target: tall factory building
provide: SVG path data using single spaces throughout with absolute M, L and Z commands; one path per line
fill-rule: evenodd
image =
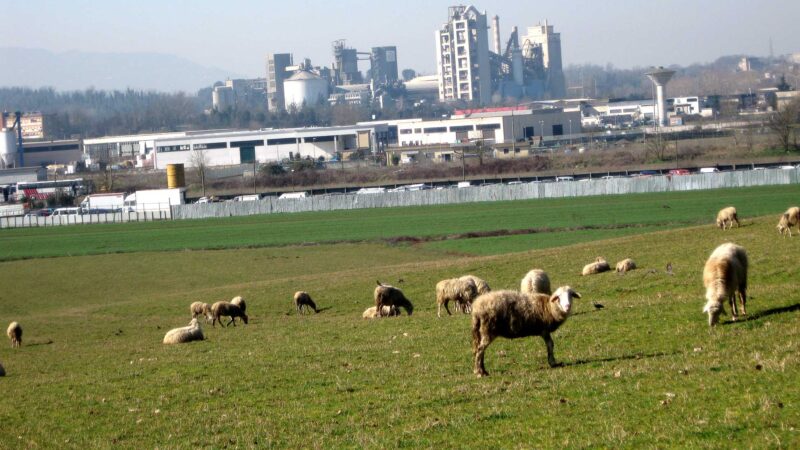
M 358 67 L 358 53 L 356 49 L 346 47 L 346 40 L 337 40 L 333 42 L 334 64 L 334 84 L 338 86 L 347 85 L 359 84 L 363 83 L 363 79 Z
M 545 89 L 551 98 L 562 98 L 566 97 L 565 81 L 562 66 L 562 59 L 560 33 L 554 33 L 552 25 L 548 25 L 546 20 L 543 25 L 537 25 L 532 27 L 528 27 L 528 34 L 523 38 L 523 42 L 528 41 L 532 46 L 541 49 L 542 61 L 545 71 Z
M 370 78 L 375 85 L 388 85 L 398 81 L 397 50 L 395 46 L 385 46 L 383 47 L 374 47 L 371 49 L 370 62 L 371 66 L 370 71 Z
M 267 56 L 266 71 L 267 75 L 266 80 L 267 104 L 269 111 L 274 112 L 285 109 L 284 94 L 284 82 L 291 74 L 287 73 L 286 68 L 293 65 L 293 59 L 292 54 L 284 53 L 280 54 L 270 54 Z
M 481 105 L 490 104 L 492 91 L 486 14 L 482 14 L 473 6 L 462 6 L 449 7 L 449 20 L 435 33 L 437 44 L 437 67 L 439 86 L 439 100 L 444 101 L 452 101 L 459 100 L 475 102 Z

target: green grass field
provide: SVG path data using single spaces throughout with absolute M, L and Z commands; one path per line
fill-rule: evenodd
M 220 220 L 0 231 L 0 324 L 18 320 L 25 330 L 21 349 L 0 346 L 0 360 L 9 374 L 0 380 L 0 448 L 57 447 L 143 448 L 242 447 L 336 448 L 437 447 L 449 448 L 660 447 L 797 448 L 800 444 L 800 404 L 798 254 L 800 238 L 783 239 L 775 232 L 776 214 L 795 203 L 800 187 L 786 186 L 706 192 L 488 204 L 462 206 L 255 217 Z M 433 287 L 438 280 L 469 272 L 484 278 L 495 288 L 516 288 L 523 274 L 535 266 L 546 269 L 555 285 L 569 284 L 583 295 L 572 316 L 554 336 L 560 368 L 548 368 L 544 344 L 540 338 L 495 341 L 487 350 L 488 379 L 473 376 L 468 315 L 436 318 Z M 703 313 L 702 265 L 713 248 L 729 239 L 747 247 L 751 262 L 748 318 L 709 329 Z M 237 294 L 247 298 L 250 325 L 225 328 L 204 326 L 207 341 L 175 346 L 160 344 L 166 330 L 188 324 L 190 302 L 229 299 Z M 400 285 L 416 307 L 414 315 L 371 321 L 361 320 L 361 312 L 371 304 L 375 279 Z M 612 262 L 632 256 L 641 268 L 623 276 L 611 273 L 581 278 L 580 268 L 600 254 Z M 735 204 L 744 218 L 742 227 L 724 232 L 709 225 L 718 207 Z M 299 288 L 310 292 L 324 312 L 303 317 L 295 315 L 290 296 Z M 501 229 L 536 229 L 544 232 L 511 236 L 435 240 L 448 235 Z M 396 243 L 383 240 L 401 236 L 432 237 L 437 239 Z M 674 266 L 674 276 L 664 272 L 668 261 Z

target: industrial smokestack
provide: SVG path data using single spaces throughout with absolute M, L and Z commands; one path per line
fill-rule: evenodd
M 499 23 L 499 16 L 495 15 L 492 20 L 493 35 L 494 41 L 494 52 L 499 55 L 501 54 L 500 28 Z
M 655 120 L 661 127 L 669 125 L 668 121 L 666 103 L 665 98 L 666 94 L 665 89 L 666 85 L 675 73 L 675 71 L 669 70 L 659 66 L 659 68 L 648 73 L 645 75 L 654 83 L 656 90 L 656 115 Z

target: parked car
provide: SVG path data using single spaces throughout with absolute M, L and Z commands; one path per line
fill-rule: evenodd
M 302 192 L 289 192 L 283 193 L 277 198 L 280 199 L 291 199 L 304 198 L 308 197 L 308 193 L 304 191 L 300 191 Z
M 243 195 L 237 196 L 230 200 L 228 201 L 235 202 L 252 201 L 256 201 L 260 200 L 260 195 L 256 194 L 250 194 L 248 195 Z
M 717 168 L 713 167 L 703 167 L 705 168 L 700 168 L 700 173 L 715 173 L 720 171 Z
M 570 181 L 574 181 L 574 177 L 570 176 L 557 176 L 555 179 L 556 182 Z
M 690 171 L 687 169 L 673 169 L 669 171 L 670 176 L 671 175 L 686 175 L 690 174 Z
M 78 207 L 61 207 L 63 208 L 58 208 L 53 211 L 52 216 L 78 215 L 80 215 L 84 212 Z

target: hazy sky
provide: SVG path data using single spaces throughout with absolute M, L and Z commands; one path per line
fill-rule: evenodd
M 0 0 L 0 46 L 38 48 L 60 52 L 70 50 L 97 52 L 155 52 L 173 54 L 250 77 L 264 76 L 264 54 L 271 52 L 293 52 L 296 61 L 308 56 L 315 65 L 331 65 L 331 41 L 344 38 L 350 46 L 366 52 L 372 46 L 397 45 L 400 68 L 412 68 L 422 73 L 435 73 L 434 32 L 447 19 L 447 7 L 458 2 L 435 0 L 404 0 L 400 1 L 338 0 L 253 1 L 245 0 Z M 771 37 L 775 54 L 800 52 L 800 33 L 796 32 L 800 15 L 800 0 L 608 0 L 542 1 L 520 0 L 486 0 L 472 4 L 491 15 L 500 15 L 501 39 L 506 40 L 513 25 L 523 29 L 546 19 L 561 33 L 564 65 L 585 63 L 610 64 L 620 67 L 685 64 L 711 61 L 722 55 L 737 54 L 768 55 Z

